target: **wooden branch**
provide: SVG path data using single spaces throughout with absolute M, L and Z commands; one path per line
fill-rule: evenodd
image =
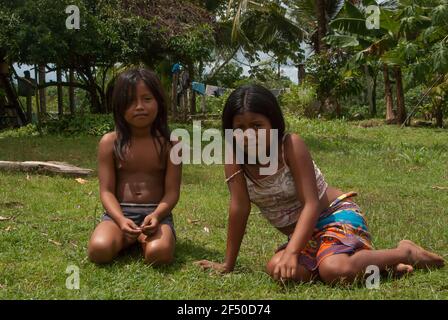
M 46 162 L 38 161 L 14 162 L 16 161 L 0 161 L 0 170 L 4 170 L 21 171 L 25 172 L 32 171 L 53 173 L 70 176 L 88 176 L 92 174 L 94 170 L 88 169 L 80 168 L 67 163 L 51 161 Z

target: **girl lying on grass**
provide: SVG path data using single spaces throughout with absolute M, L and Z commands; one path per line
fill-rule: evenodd
M 99 143 L 98 158 L 98 171 L 101 201 L 106 211 L 91 237 L 88 247 L 88 255 L 91 261 L 99 264 L 111 262 L 121 250 L 135 243 L 140 243 L 143 250 L 144 258 L 147 263 L 158 265 L 172 263 L 175 246 L 175 233 L 172 212 L 179 198 L 181 178 L 181 166 L 172 163 L 169 156 L 171 147 L 164 93 L 160 82 L 153 72 L 145 69 L 133 69 L 120 74 L 115 83 L 112 101 L 115 125 L 115 131 L 104 135 Z
M 364 216 L 360 208 L 353 200 L 356 192 L 344 192 L 327 184 L 319 168 L 315 165 L 303 140 L 296 134 L 285 134 L 285 122 L 280 108 L 276 99 L 270 91 L 256 84 L 238 88 L 230 95 L 223 110 L 222 121 L 223 130 L 228 129 L 254 130 L 257 149 L 260 145 L 259 129 L 265 129 L 267 138 L 266 144 L 267 154 L 277 154 L 278 169 L 273 175 L 261 176 L 259 172 L 262 166 L 258 160 L 255 164 L 225 164 L 225 172 L 231 197 L 229 215 L 227 246 L 224 263 L 220 263 L 203 260 L 196 263 L 205 269 L 214 269 L 221 272 L 231 272 L 234 268 L 246 226 L 252 203 L 256 204 L 265 218 L 276 228 L 288 237 L 288 242 L 280 246 L 266 266 L 268 274 L 277 280 L 292 280 L 300 282 L 307 282 L 317 278 L 329 284 L 336 282 L 351 282 L 364 274 L 368 265 L 375 265 L 381 270 L 389 270 L 398 274 L 411 273 L 414 268 L 441 267 L 445 262 L 440 256 L 427 251 L 408 240 L 401 240 L 395 249 L 374 250 Z M 269 139 L 272 128 L 278 130 L 278 144 L 273 144 Z M 278 152 L 268 149 L 273 145 L 278 145 Z M 247 159 L 247 138 L 244 142 L 244 150 Z

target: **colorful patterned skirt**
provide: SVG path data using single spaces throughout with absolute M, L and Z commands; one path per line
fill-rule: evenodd
M 351 255 L 357 251 L 365 249 L 370 250 L 374 249 L 364 216 L 357 204 L 351 201 L 342 201 L 350 197 L 356 196 L 357 192 L 349 192 L 340 196 L 332 202 L 328 208 L 321 212 L 320 216 L 311 239 L 301 253 L 299 257 L 299 263 L 303 265 L 312 272 L 316 272 L 322 260 L 331 255 L 345 253 Z M 287 247 L 288 243 L 285 243 L 276 250 L 277 252 Z

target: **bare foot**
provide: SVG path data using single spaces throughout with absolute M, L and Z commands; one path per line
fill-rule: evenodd
M 433 253 L 426 250 L 409 240 L 403 240 L 399 242 L 398 247 L 399 249 L 403 249 L 408 255 L 409 263 L 417 268 L 438 267 L 444 267 L 444 259 L 436 254 Z
M 393 275 L 397 277 L 400 277 L 413 272 L 414 270 L 414 268 L 410 265 L 400 263 L 393 267 Z

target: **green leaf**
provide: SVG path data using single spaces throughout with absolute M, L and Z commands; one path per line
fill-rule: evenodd
M 401 55 L 400 51 L 395 48 L 395 49 L 389 51 L 383 54 L 383 55 L 380 60 L 384 63 L 388 64 L 389 65 L 403 65 L 405 62 Z
M 431 13 L 433 26 L 434 25 L 446 25 L 448 21 L 448 4 L 443 4 L 434 8 Z
M 433 60 L 434 68 L 437 72 L 442 73 L 444 73 L 448 71 L 448 48 L 446 44 L 442 42 L 440 42 L 433 47 L 434 49 Z
M 380 19 L 380 28 L 386 31 L 386 32 L 390 32 L 393 34 L 397 34 L 400 28 L 400 24 L 398 20 L 399 19 L 396 19 L 393 12 L 386 10 L 381 10 Z
M 359 42 L 356 37 L 347 35 L 329 35 L 322 39 L 328 43 L 328 44 L 341 48 L 351 47 L 355 47 L 359 45 Z
M 418 40 L 424 43 L 432 43 L 438 41 L 442 39 L 446 36 L 446 32 L 447 33 L 445 29 L 439 26 L 431 26 L 423 31 L 419 37 Z
M 354 34 L 363 35 L 367 35 L 371 32 L 366 27 L 366 22 L 365 18 L 359 19 L 361 18 L 340 18 L 333 20 L 330 24 L 331 27 L 338 30 L 349 32 Z
M 363 13 L 354 5 L 351 2 L 347 1 L 345 6 L 345 10 L 347 14 L 350 18 L 361 19 L 365 21 L 365 17 Z
M 333 20 L 339 13 L 344 6 L 344 0 L 335 0 L 331 1 L 327 1 L 326 4 L 326 12 L 329 18 L 329 20 Z
M 415 43 L 406 41 L 405 39 L 398 44 L 397 49 L 400 53 L 400 56 L 406 60 L 410 61 L 411 60 L 415 59 L 417 57 L 419 48 Z

